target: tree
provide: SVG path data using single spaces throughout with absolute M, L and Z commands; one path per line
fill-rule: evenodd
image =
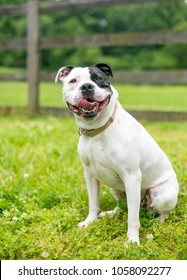
M 183 0 L 179 1 L 176 0 L 166 1 L 143 4 L 114 6 L 106 8 L 94 8 L 87 10 L 65 10 L 41 15 L 41 32 L 42 36 L 58 37 L 97 33 L 134 32 L 148 31 L 164 29 L 171 29 L 176 30 L 187 29 L 187 6 Z M 45 50 L 41 52 L 41 66 L 46 69 L 52 70 L 57 68 L 62 65 L 71 64 L 85 66 L 83 65 L 93 64 L 99 61 L 109 62 L 114 69 L 160 69 L 183 68 L 187 68 L 186 46 L 175 45 L 177 46 L 162 46 L 112 47 L 108 47 L 79 48 L 79 46 L 73 46 L 67 49 L 63 48 L 59 49 Z M 10 39 L 16 37 L 26 37 L 26 17 L 22 16 L 18 17 L 6 17 L 1 17 L 0 26 L 0 40 Z M 26 63 L 26 53 L 21 51 L 13 51 L 9 52 L 0 52 L 0 64 L 6 66 L 11 66 L 24 67 Z M 2 0 L 0 4 L 25 3 L 23 0 Z

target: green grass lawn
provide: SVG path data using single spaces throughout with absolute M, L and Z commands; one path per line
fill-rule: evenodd
M 158 220 L 153 220 L 153 215 L 141 209 L 141 223 L 140 234 L 141 246 L 131 245 L 131 249 L 123 248 L 126 240 L 127 222 L 127 206 L 125 202 L 121 204 L 121 209 L 112 220 L 106 216 L 103 220 L 98 220 L 85 229 L 78 229 L 76 225 L 86 217 L 88 209 L 87 193 L 81 163 L 77 151 L 78 134 L 76 125 L 73 118 L 40 117 L 30 120 L 25 117 L 0 117 L 0 240 L 0 259 L 108 259 L 187 259 L 186 205 L 187 198 L 187 122 L 165 123 L 144 123 L 144 125 L 168 155 L 177 173 L 180 185 L 179 201 L 172 215 L 164 224 L 160 224 Z M 101 206 L 102 210 L 112 209 L 116 204 L 107 187 L 102 186 L 101 193 Z M 148 233 L 153 235 L 153 241 L 147 238 Z M 59 97 L 59 85 L 54 95 Z
M 162 110 L 187 111 L 187 86 L 171 85 L 164 86 L 158 85 L 131 85 L 125 84 L 123 85 L 115 85 L 115 86 L 119 93 L 119 99 L 123 106 L 128 109 L 147 109 Z M 0 105 L 10 105 L 25 106 L 27 103 L 27 94 L 28 86 L 26 82 L 0 82 Z M 65 107 L 65 105 L 62 101 L 62 87 L 61 83 L 56 84 L 52 83 L 41 83 L 40 88 L 41 95 L 40 96 L 40 102 L 41 106 L 50 106 Z

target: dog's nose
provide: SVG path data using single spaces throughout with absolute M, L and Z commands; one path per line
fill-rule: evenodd
M 89 83 L 84 83 L 86 84 L 83 84 L 80 88 L 83 94 L 89 94 L 93 93 L 94 87 L 95 86 Z

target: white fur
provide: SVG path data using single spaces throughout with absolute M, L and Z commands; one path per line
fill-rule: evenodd
M 118 92 L 112 87 L 113 93 L 110 102 L 96 118 L 91 120 L 84 119 L 75 114 L 76 123 L 79 127 L 87 129 L 95 129 L 104 125 L 113 113 L 116 102 L 117 104 L 117 109 L 113 123 L 103 132 L 93 137 L 88 137 L 81 134 L 78 146 L 78 150 L 83 164 L 89 199 L 89 212 L 87 217 L 83 222 L 79 223 L 79 227 L 87 227 L 89 223 L 106 214 L 113 215 L 117 210 L 117 208 L 106 213 L 100 213 L 99 202 L 99 196 L 100 182 L 113 189 L 112 193 L 116 199 L 119 199 L 122 193 L 126 193 L 128 208 L 128 240 L 139 244 L 139 228 L 140 226 L 139 217 L 141 194 L 150 189 L 151 203 L 150 207 L 159 212 L 162 218 L 176 206 L 179 187 L 175 173 L 168 158 L 142 125 L 124 110 L 118 101 Z M 69 75 L 62 80 L 64 83 L 64 100 L 75 105 L 81 97 L 80 86 L 84 83 L 94 83 L 90 80 L 90 76 L 87 68 L 76 68 L 71 71 Z M 96 85 L 95 96 L 95 100 L 104 100 L 108 94 L 105 90 L 100 88 Z M 77 84 L 71 84 L 68 83 L 73 77 L 77 77 Z

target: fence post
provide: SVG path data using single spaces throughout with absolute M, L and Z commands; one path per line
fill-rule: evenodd
M 37 114 L 39 107 L 39 38 L 40 34 L 39 29 L 40 29 L 39 18 L 39 4 L 38 0 L 28 0 L 27 7 L 27 65 L 28 87 L 28 113 L 30 117 L 31 117 Z

